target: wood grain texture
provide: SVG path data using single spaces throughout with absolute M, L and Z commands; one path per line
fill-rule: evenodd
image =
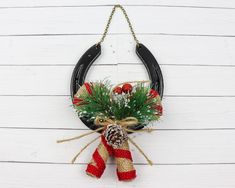
M 234 79 L 235 71 L 235 67 L 217 67 L 199 66 L 195 67 L 191 66 L 169 66 L 165 65 L 161 66 L 164 77 L 165 87 L 164 95 L 178 95 L 183 96 L 185 95 L 196 96 L 200 95 L 205 96 L 235 96 L 235 86 L 230 82 Z M 5 66 L 0 68 L 0 87 L 1 85 L 0 95 L 69 95 L 69 87 L 71 74 L 74 67 L 72 66 L 9 66 Z M 107 78 L 111 80 L 113 84 L 125 81 L 137 80 L 144 80 L 148 79 L 147 72 L 143 65 L 127 65 L 120 64 L 113 66 L 104 65 L 98 66 L 93 66 L 89 71 L 87 77 L 87 81 L 101 80 Z
M 235 66 L 234 62 L 235 34 L 235 1 L 231 0 L 224 1 L 214 0 L 177 0 L 146 0 L 108 0 L 93 1 L 69 0 L 21 0 L 0 1 L 0 20 L 1 24 L 0 37 L 0 148 L 0 187 L 7 188 L 21 188 L 32 187 L 36 188 L 99 187 L 105 188 L 120 187 L 198 188 L 234 188 L 235 159 L 235 129 L 234 125 L 235 117 L 234 107 L 235 103 Z M 164 117 L 157 123 L 151 126 L 156 130 L 150 134 L 132 134 L 133 139 L 139 144 L 154 162 L 154 166 L 149 167 L 141 155 L 132 147 L 133 156 L 138 175 L 136 180 L 128 183 L 118 182 L 115 173 L 114 160 L 110 160 L 103 178 L 96 181 L 84 174 L 85 166 L 97 144 L 94 144 L 80 156 L 77 164 L 69 165 L 70 160 L 86 142 L 95 135 L 77 141 L 58 145 L 55 140 L 78 135 L 88 131 L 78 118 L 72 108 L 69 93 L 70 77 L 75 64 L 86 49 L 98 41 L 104 28 L 107 18 L 111 10 L 111 4 L 118 3 L 125 5 L 139 40 L 148 47 L 160 63 L 163 72 L 165 84 L 165 95 L 163 100 L 164 110 Z M 97 80 L 109 77 L 114 84 L 123 81 L 148 79 L 146 71 L 134 52 L 135 45 L 122 15 L 119 10 L 111 25 L 110 32 L 102 46 L 102 54 L 88 74 L 87 80 Z
M 9 37 L 0 37 L 0 48 L 5 50 L 0 57 L 0 65 L 75 65 L 78 60 L 87 49 L 98 41 L 100 35 L 78 35 L 76 36 L 27 36 L 17 37 L 13 36 Z M 231 66 L 235 66 L 235 55 L 234 51 L 235 45 L 235 38 L 231 37 L 185 36 L 155 35 L 141 35 L 138 37 L 141 42 L 148 47 L 155 56 L 161 65 L 165 64 L 178 65 L 202 65 Z M 140 62 L 135 52 L 135 44 L 131 36 L 122 34 L 116 35 L 108 36 L 102 46 L 102 59 L 95 64 L 117 64 L 128 63 L 135 64 Z M 125 41 L 125 45 L 123 45 L 123 41 Z
M 9 0 L 5 1 L 1 1 L 0 4 L 1 7 L 20 7 L 51 6 L 91 6 L 110 5 L 110 6 L 114 4 L 131 5 L 135 5 L 162 6 L 181 6 L 186 7 L 184 6 L 195 7 L 199 7 L 220 8 L 235 8 L 235 4 L 233 0 L 219 1 L 221 0 L 206 0 L 208 1 L 200 0 L 180 0 L 176 1 L 172 0 L 145 0 L 147 1 L 139 0 L 98 0 L 100 1 L 88 0 L 85 1 L 81 0 L 52 0 L 48 1 L 44 0 L 21 0 L 20 2 L 16 0 Z
M 0 9 L 0 21 L 4 23 L 4 27 L 1 28 L 0 35 L 31 35 L 54 34 L 102 34 L 108 16 L 110 13 L 110 7 L 70 7 L 48 8 L 42 8 L 30 9 L 26 8 L 14 9 Z M 231 9 L 193 9 L 174 7 L 153 7 L 128 7 L 126 8 L 137 33 L 156 33 L 175 34 L 198 35 L 205 35 L 234 36 L 235 28 L 234 30 L 235 12 Z M 113 20 L 112 26 L 110 29 L 110 33 L 130 33 L 129 29 L 123 17 L 119 11 Z M 141 12 L 145 14 L 136 14 L 136 12 Z M 94 21 L 94 18 L 99 18 Z M 85 15 L 91 15 L 89 16 L 84 16 Z
M 211 131 L 201 130 L 195 131 L 191 130 L 177 131 L 170 130 L 162 131 L 157 130 L 150 133 L 138 133 L 130 136 L 137 143 L 152 160 L 156 164 L 182 164 L 215 163 L 235 163 L 235 140 L 234 138 L 235 130 L 217 130 Z M 84 145 L 96 137 L 98 133 L 79 140 L 61 144 L 57 144 L 56 140 L 77 136 L 87 132 L 83 130 L 22 130 L 13 130 L 3 129 L 0 133 L 0 146 L 1 150 L 0 161 L 36 162 L 49 163 L 71 163 L 71 159 L 75 156 Z M 99 141 L 97 141 L 80 155 L 77 161 L 79 163 L 85 163 L 89 162 L 93 152 L 98 145 Z M 142 155 L 130 144 L 134 162 L 138 164 L 147 164 Z M 7 147 L 3 146 L 7 143 Z M 16 151 L 20 148 L 20 151 Z
M 131 182 L 118 182 L 115 173 L 115 166 L 108 166 L 102 179 L 96 180 L 85 175 L 84 171 L 85 169 L 85 165 L 71 165 L 29 164 L 17 164 L 13 163 L 11 164 L 0 164 L 0 176 L 1 174 L 0 184 L 5 188 L 19 188 L 19 185 L 23 185 L 20 187 L 33 187 L 42 188 L 54 186 L 58 188 L 71 187 L 82 187 L 93 188 L 94 186 L 98 188 L 134 187 L 141 188 L 143 187 L 148 188 L 156 187 L 167 188 L 171 187 L 178 188 L 209 188 L 207 187 L 219 188 L 223 187 L 230 188 L 234 188 L 234 181 L 235 165 L 196 165 L 190 166 L 169 165 L 151 166 L 136 165 L 137 171 L 139 172 L 136 180 Z
M 0 112 L 1 116 L 0 121 L 0 127 L 5 128 L 20 128 L 43 129 L 87 129 L 85 125 L 78 118 L 71 105 L 71 100 L 69 96 L 0 96 Z M 158 130 L 161 129 L 179 129 L 177 130 L 186 129 L 235 129 L 235 113 L 234 109 L 235 103 L 235 98 L 233 97 L 165 97 L 163 101 L 164 111 L 164 115 L 161 120 L 151 127 Z

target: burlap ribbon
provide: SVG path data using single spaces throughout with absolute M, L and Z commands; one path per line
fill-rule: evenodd
M 128 117 L 121 120 L 119 120 L 108 118 L 104 118 L 101 116 L 97 116 L 94 122 L 95 126 L 96 125 L 106 126 L 110 124 L 115 124 L 120 125 L 124 128 L 125 127 L 136 125 L 138 124 L 138 119 L 134 117 Z
M 101 139 L 101 140 L 99 145 L 95 151 L 92 156 L 92 158 L 87 167 L 86 171 L 88 175 L 99 178 L 103 173 L 105 169 L 105 164 L 107 161 L 109 157 L 113 155 L 115 159 L 117 167 L 117 175 L 119 180 L 124 181 L 129 181 L 135 178 L 136 176 L 136 171 L 134 167 L 130 150 L 129 151 L 129 146 L 128 141 L 124 141 L 122 145 L 117 148 L 113 148 L 110 144 L 109 146 L 107 142 L 102 134 Z M 118 120 L 107 118 L 106 119 L 102 117 L 98 116 L 97 116 L 94 122 L 96 125 L 103 126 L 105 131 L 107 126 L 111 124 L 114 125 L 119 125 L 125 130 L 127 126 L 132 126 L 138 124 L 138 120 L 136 118 L 132 117 L 128 117 L 124 119 L 120 120 Z
M 113 148 L 110 144 L 109 146 L 102 133 L 101 140 L 98 146 L 92 156 L 91 160 L 88 164 L 86 171 L 88 175 L 93 176 L 99 178 L 103 173 L 105 169 L 105 165 L 109 157 L 109 156 L 113 155 L 116 161 L 117 167 L 117 173 L 119 180 L 128 181 L 136 177 L 136 172 L 133 164 L 132 159 L 131 153 L 129 149 L 129 145 L 128 141 L 130 141 L 139 151 L 143 155 L 147 161 L 149 165 L 154 164 L 148 158 L 139 146 L 129 137 L 127 142 L 126 140 L 121 146 L 117 148 Z M 134 130 L 128 128 L 139 123 L 135 117 L 128 117 L 121 120 L 118 120 L 110 118 L 105 118 L 101 116 L 97 116 L 93 123 L 101 127 L 93 131 L 68 139 L 58 140 L 57 143 L 61 143 L 74 140 L 79 139 L 88 135 L 101 131 L 105 131 L 108 125 L 113 124 L 119 125 L 127 132 L 139 132 L 146 131 L 150 132 L 152 129 Z M 79 155 L 92 143 L 101 137 L 99 136 L 92 140 L 81 149 L 75 156 L 72 160 L 72 163 L 74 163 Z

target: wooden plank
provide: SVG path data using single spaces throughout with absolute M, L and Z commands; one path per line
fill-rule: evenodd
M 50 128 L 55 129 L 86 129 L 85 125 L 82 123 L 72 109 L 70 97 L 58 96 L 6 96 L 2 96 L 0 99 L 0 112 L 1 116 L 0 121 L 0 127 L 4 127 L 9 128 L 13 127 L 24 128 L 42 128 L 46 129 Z M 235 115 L 234 107 L 235 105 L 235 98 L 213 97 L 167 97 L 163 99 L 164 111 L 164 115 L 158 123 L 151 128 L 162 129 L 234 129 Z
M 235 78 L 234 76 L 235 72 L 235 67 L 218 67 L 196 66 L 198 67 L 190 66 L 167 66 L 165 65 L 160 67 L 162 67 L 165 83 L 165 95 L 188 95 L 196 96 L 200 95 L 207 96 L 226 96 L 235 95 L 235 88 L 232 84 Z M 69 95 L 70 78 L 73 70 L 73 66 L 22 66 L 5 66 L 0 68 L 0 87 L 1 85 L 0 95 Z M 144 67 L 144 65 L 125 65 L 110 66 L 106 65 L 98 66 L 93 66 L 88 73 L 87 79 L 92 81 L 99 80 L 106 78 L 110 79 L 114 83 L 118 83 L 130 80 L 143 80 L 148 79 L 147 72 Z
M 4 49 L 4 53 L 1 54 L 0 59 L 0 65 L 74 65 L 86 50 L 97 42 L 101 36 L 97 35 L 79 35 L 77 36 L 45 36 L 9 37 L 0 37 L 0 49 Z M 191 65 L 219 65 L 224 66 L 235 65 L 235 56 L 234 52 L 235 44 L 235 38 L 231 37 L 211 37 L 175 36 L 153 35 L 140 35 L 139 38 L 141 42 L 147 46 L 156 57 L 160 64 L 173 64 L 180 65 L 184 64 Z M 107 39 L 102 47 L 102 57 L 95 63 L 102 64 L 140 63 L 140 62 L 135 52 L 135 44 L 131 36 L 127 35 L 113 35 L 112 37 L 108 36 Z
M 15 9 L 0 9 L 0 21 L 5 24 L 0 31 L 0 35 L 15 35 L 48 34 L 95 34 L 103 32 L 107 18 L 110 13 L 110 7 L 104 7 L 71 7 L 49 8 L 37 8 L 31 9 L 27 8 Z M 128 7 L 126 8 L 132 22 L 137 33 L 155 33 L 176 34 L 199 35 L 234 35 L 235 29 L 232 23 L 235 22 L 235 12 L 231 9 L 194 9 L 174 7 L 138 7 Z M 130 33 L 129 29 L 120 11 L 119 11 L 114 18 L 112 25 L 110 29 L 110 33 Z M 136 14 L 137 12 L 142 14 Z M 99 18 L 95 20 L 94 18 Z
M 0 184 L 5 188 L 34 187 L 40 188 L 53 187 L 62 188 L 67 187 L 106 188 L 114 188 L 118 187 L 122 188 L 131 187 L 141 188 L 144 187 L 148 188 L 155 187 L 167 188 L 171 187 L 178 188 L 209 188 L 207 187 L 220 188 L 226 186 L 226 188 L 234 188 L 234 181 L 235 165 L 207 165 L 185 166 L 176 166 L 172 165 L 162 166 L 140 166 L 136 165 L 138 175 L 135 180 L 127 183 L 118 181 L 115 172 L 115 165 L 110 166 L 108 165 L 102 178 L 98 180 L 93 179 L 85 174 L 85 165 L 52 165 L 46 164 L 42 165 L 38 164 L 0 164 L 0 176 L 1 174 Z
M 44 0 L 22 0 L 20 4 L 19 1 L 15 0 L 9 0 L 7 1 L 1 1 L 0 4 L 1 7 L 16 7 L 45 6 L 83 6 L 110 5 L 116 4 L 118 3 L 124 5 L 147 5 L 152 6 L 150 5 L 163 6 L 194 6 L 199 7 L 197 6 L 208 7 L 221 7 L 234 8 L 235 4 L 233 0 L 220 1 L 218 0 L 209 0 L 205 1 L 201 0 L 180 0 L 176 1 L 172 0 L 150 0 L 146 1 L 138 0 L 107 0 L 98 0 L 100 1 L 88 0 L 84 1 L 80 0 L 52 0 L 48 1 Z
M 154 131 L 151 133 L 138 133 L 130 135 L 136 142 L 152 160 L 156 164 L 163 164 L 214 163 L 235 163 L 235 142 L 234 138 L 235 134 L 235 130 L 208 130 L 204 131 L 200 130 L 174 131 L 165 131 Z M 97 137 L 97 133 L 77 141 L 69 142 L 70 143 L 57 144 L 55 140 L 69 138 L 80 135 L 89 131 L 79 130 L 30 130 L 26 129 L 24 130 L 2 129 L 0 133 L 0 161 L 11 161 L 55 163 L 70 163 L 72 158 L 78 153 L 81 148 L 93 138 Z M 85 163 L 89 161 L 93 153 L 99 142 L 98 140 L 97 142 L 93 144 L 80 155 L 77 162 L 81 163 Z M 133 154 L 133 159 L 135 163 L 147 164 L 142 155 L 131 144 L 131 150 Z

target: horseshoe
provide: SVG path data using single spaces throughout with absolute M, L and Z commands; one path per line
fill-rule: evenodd
M 101 52 L 101 46 L 100 44 L 96 44 L 92 46 L 81 56 L 81 57 L 75 67 L 72 74 L 71 82 L 70 87 L 70 91 L 72 99 L 78 90 L 80 86 L 84 84 L 87 73 L 89 69 L 96 59 L 100 56 Z M 157 90 L 162 99 L 163 95 L 164 86 L 162 73 L 159 65 L 157 61 L 153 55 L 148 48 L 143 45 L 144 44 L 139 43 L 136 47 L 136 53 L 144 65 L 147 70 L 150 79 L 152 84 L 151 83 L 151 88 Z M 83 123 L 89 128 L 93 130 L 100 128 L 92 122 L 88 122 L 86 118 L 80 118 Z M 141 124 L 136 125 L 131 127 L 133 130 L 137 130 L 141 129 L 145 126 Z

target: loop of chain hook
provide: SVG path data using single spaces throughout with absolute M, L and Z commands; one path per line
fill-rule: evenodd
M 97 45 L 101 44 L 104 40 L 107 34 L 108 30 L 110 26 L 110 24 L 112 20 L 114 14 L 117 8 L 120 8 L 122 11 L 126 19 L 132 35 L 137 44 L 137 46 L 139 46 L 139 42 L 136 36 L 131 23 L 126 11 L 123 7 L 124 6 L 122 6 L 118 4 L 119 5 L 114 5 L 113 9 L 112 10 L 108 20 L 104 31 L 102 36 L 100 40 L 97 44 Z

